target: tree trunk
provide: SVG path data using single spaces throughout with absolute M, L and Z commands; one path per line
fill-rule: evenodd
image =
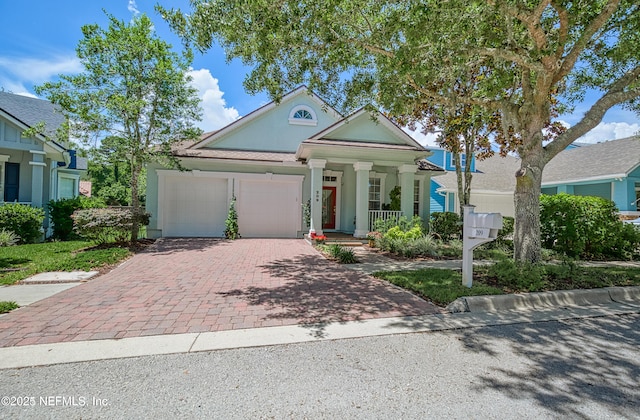
M 536 263 L 541 259 L 540 218 L 540 201 L 542 172 L 545 164 L 541 147 L 538 151 L 531 151 L 522 159 L 521 168 L 516 173 L 516 187 L 514 196 L 515 206 L 514 254 L 516 261 Z

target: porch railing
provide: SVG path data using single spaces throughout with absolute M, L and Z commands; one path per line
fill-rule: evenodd
M 385 221 L 392 219 L 397 221 L 403 214 L 402 211 L 377 210 L 369 210 L 369 231 L 373 231 L 375 221 L 379 219 L 383 219 Z

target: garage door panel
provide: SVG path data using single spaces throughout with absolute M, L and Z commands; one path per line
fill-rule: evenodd
M 222 178 L 171 176 L 166 176 L 164 186 L 163 229 L 163 236 L 219 237 L 224 235 L 224 223 L 227 213 L 228 179 Z
M 240 180 L 237 197 L 238 222 L 240 233 L 243 237 L 296 237 L 300 224 L 300 202 L 299 183 L 273 180 Z

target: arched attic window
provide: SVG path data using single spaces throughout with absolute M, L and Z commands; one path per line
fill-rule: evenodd
M 289 115 L 289 123 L 295 125 L 304 125 L 317 126 L 317 118 L 315 113 L 313 109 L 305 105 L 300 105 L 293 107 Z

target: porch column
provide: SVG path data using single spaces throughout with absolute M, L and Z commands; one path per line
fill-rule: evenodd
M 415 174 L 418 168 L 418 165 L 412 165 L 406 164 L 398 167 L 399 177 L 400 175 L 401 197 L 401 210 L 404 216 L 410 219 L 413 217 L 414 191 L 414 186 Z
M 323 170 L 326 165 L 327 160 L 317 159 L 310 159 L 308 162 L 308 166 L 311 171 L 311 177 L 310 181 L 311 185 L 310 208 L 311 212 L 311 218 L 309 230 L 309 234 L 314 233 L 321 235 L 323 234 L 322 227 L 322 196 L 323 174 Z
M 369 162 L 357 162 L 353 165 L 356 172 L 356 228 L 354 233 L 354 237 L 359 238 L 363 238 L 367 235 L 369 226 L 368 225 L 369 221 L 368 208 L 369 178 L 369 171 L 373 168 L 373 163 Z
M 43 187 L 44 178 L 43 177 L 43 171 L 46 164 L 44 160 L 47 152 L 35 150 L 29 150 L 32 155 L 32 159 L 29 163 L 32 168 L 32 174 L 31 179 L 32 183 L 31 196 L 31 205 L 35 207 L 42 207 Z

